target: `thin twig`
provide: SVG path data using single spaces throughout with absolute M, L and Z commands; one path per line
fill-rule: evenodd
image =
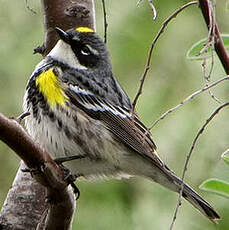
M 214 82 L 197 91 L 196 91 L 187 97 L 181 102 L 177 105 L 173 107 L 161 115 L 149 128 L 150 131 L 159 121 L 163 119 L 169 114 L 173 112 L 183 105 L 185 104 L 200 94 L 224 81 L 225 80 L 229 80 L 229 76 L 228 75 Z
M 215 37 L 215 42 L 214 47 L 215 45 L 215 50 L 223 66 L 226 73 L 227 74 L 229 74 L 229 55 L 225 47 L 221 37 L 217 23 L 215 23 L 215 33 L 216 39 Z M 207 26 L 210 31 L 210 29 L 210 8 L 210 1 L 208 0 L 199 0 L 199 5 L 205 20 Z
M 210 116 L 206 121 L 202 127 L 200 129 L 195 137 L 193 141 L 189 152 L 186 159 L 182 175 L 182 179 L 181 188 L 179 194 L 179 196 L 176 208 L 174 214 L 172 222 L 170 228 L 170 230 L 172 230 L 175 222 L 179 207 L 180 207 L 182 200 L 182 196 L 184 185 L 184 180 L 185 174 L 187 171 L 188 164 L 193 151 L 200 136 L 203 132 L 207 126 L 212 120 L 220 111 L 222 109 L 226 107 L 227 106 L 229 106 L 229 102 L 226 102 L 217 108 Z
M 136 95 L 132 104 L 133 106 L 132 111 L 135 111 L 136 104 L 139 97 L 142 93 L 142 91 L 145 79 L 150 68 L 151 61 L 152 55 L 153 50 L 156 43 L 159 38 L 164 31 L 164 30 L 170 21 L 174 18 L 182 11 L 186 8 L 190 6 L 198 3 L 197 1 L 193 1 L 184 5 L 179 8 L 168 17 L 163 23 L 159 31 L 156 36 L 152 42 L 148 55 L 144 71 L 141 77 L 140 81 L 140 85 Z
M 148 2 L 152 10 L 153 14 L 153 20 L 156 20 L 157 16 L 157 12 L 155 6 L 153 4 L 153 0 L 148 0 Z
M 28 0 L 25 0 L 26 7 L 28 10 L 34 14 L 37 14 L 37 12 L 30 7 L 28 3 Z
M 153 20 L 156 20 L 157 16 L 157 12 L 155 6 L 153 4 L 153 0 L 148 0 L 149 5 L 153 13 Z M 140 3 L 141 5 L 142 0 L 138 0 L 137 5 L 136 3 L 137 7 L 139 7 Z
M 20 125 L 22 121 L 25 117 L 26 117 L 30 115 L 30 112 L 26 111 L 28 112 L 24 112 L 17 117 L 16 120 Z
M 105 4 L 105 0 L 102 0 L 103 13 L 104 19 L 104 43 L 107 43 L 107 27 L 108 29 L 107 17 Z
M 212 74 L 214 66 L 215 60 L 214 54 L 215 50 L 216 36 L 215 30 L 216 26 L 216 18 L 215 14 L 216 6 L 215 0 L 214 3 L 213 3 L 211 8 L 212 10 L 211 9 L 212 15 L 212 37 L 211 41 L 212 39 L 211 46 L 211 67 L 208 75 L 206 79 L 206 86 L 207 86 L 209 82 L 210 84 L 210 78 Z M 218 103 L 221 104 L 221 101 L 215 96 L 211 90 L 209 90 L 209 93 L 213 100 L 214 100 Z
M 211 68 L 208 74 L 207 71 L 207 57 L 204 58 L 202 65 L 203 69 L 203 73 L 205 81 L 205 86 L 208 87 L 210 82 L 211 82 L 210 79 L 211 75 L 213 71 L 214 61 L 214 51 L 211 47 Z M 213 92 L 209 89 L 208 91 L 213 100 L 214 100 L 218 103 L 221 104 L 221 101 L 215 96 Z
M 224 68 L 226 73 L 229 74 L 229 56 L 226 50 L 221 37 L 220 34 L 219 30 L 214 18 L 211 17 L 211 13 L 213 12 L 211 4 L 209 0 L 199 0 L 199 4 L 210 34 L 211 32 L 214 37 L 213 39 L 214 43 L 214 47 L 217 54 Z M 181 204 L 181 199 L 184 185 L 183 180 L 184 182 L 184 177 L 187 170 L 188 163 L 192 152 L 199 137 L 203 132 L 206 127 L 209 123 L 216 115 L 223 108 L 229 105 L 229 102 L 227 102 L 217 108 L 207 120 L 197 134 L 193 142 L 189 153 L 186 160 L 183 172 L 181 188 L 176 208 L 172 222 L 170 228 L 170 230 L 172 230 L 173 226 L 174 226 L 177 214 L 179 207 Z M 210 67 L 213 68 L 213 66 Z
M 204 57 L 203 63 L 202 63 L 204 79 L 205 79 L 205 84 L 207 87 L 210 82 L 210 78 L 212 74 L 214 67 L 214 63 L 215 63 L 214 59 L 214 55 L 215 47 L 214 49 L 215 43 L 215 36 L 216 38 L 215 31 L 216 20 L 215 17 L 215 4 L 210 4 L 209 15 L 209 29 L 207 41 L 204 46 L 200 53 L 207 52 L 210 46 L 211 52 L 211 64 L 209 72 L 207 74 L 207 57 Z M 209 93 L 213 100 L 214 100 L 218 103 L 221 103 L 219 99 L 214 95 L 210 89 L 209 88 Z
M 136 3 L 137 7 L 139 7 L 140 3 L 141 5 L 142 0 L 138 0 L 137 5 Z
M 204 77 L 208 82 L 210 79 L 210 77 L 213 70 L 214 60 L 214 55 L 213 55 L 215 40 L 215 16 L 214 18 L 215 13 L 213 7 L 210 5 L 211 6 L 209 10 L 209 28 L 208 37 L 203 49 L 204 49 L 206 53 L 209 47 L 211 48 L 211 56 L 212 60 L 211 64 L 211 68 L 208 74 L 207 73 L 206 69 L 206 65 L 204 65 L 203 64 L 204 70 Z M 204 60 L 205 64 L 206 64 L 206 58 L 208 57 L 205 57 Z
M 218 99 L 210 89 L 209 91 L 209 95 L 210 93 L 211 98 L 219 104 L 221 104 L 221 102 L 219 98 Z M 208 86 L 210 81 L 206 80 L 205 86 Z

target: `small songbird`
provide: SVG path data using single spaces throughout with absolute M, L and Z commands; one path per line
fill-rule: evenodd
M 28 132 L 32 138 L 51 154 L 53 158 L 73 157 L 72 160 L 64 163 L 71 173 L 87 179 L 94 178 L 127 178 L 133 176 L 141 176 L 149 179 L 175 192 L 180 192 L 182 181 L 166 165 L 160 158 L 156 152 L 156 148 L 150 133 L 133 110 L 132 103 L 113 75 L 112 69 L 106 45 L 92 29 L 87 27 L 80 27 L 66 31 L 56 28 L 60 39 L 47 56 L 37 65 L 28 82 L 24 99 L 24 111 L 31 112 L 25 122 Z M 188 185 L 184 183 L 182 196 L 213 222 L 220 217 L 210 204 L 199 195 Z

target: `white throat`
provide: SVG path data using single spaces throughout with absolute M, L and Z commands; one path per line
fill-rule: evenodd
M 53 49 L 52 49 L 48 55 L 49 56 L 50 56 L 54 59 L 63 63 L 67 64 L 72 67 L 74 68 L 81 69 L 88 69 L 84 66 L 83 66 L 79 63 L 77 58 L 72 50 L 70 45 L 65 42 L 61 40 L 59 40 Z

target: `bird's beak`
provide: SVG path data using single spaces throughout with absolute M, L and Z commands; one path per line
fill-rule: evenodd
M 57 27 L 55 29 L 61 40 L 62 40 L 69 44 L 70 38 L 69 40 L 69 35 L 64 31 L 61 29 Z

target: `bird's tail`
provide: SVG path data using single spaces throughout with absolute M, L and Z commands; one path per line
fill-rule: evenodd
M 209 203 L 205 200 L 196 192 L 188 185 L 186 184 L 184 184 L 182 196 L 188 201 L 196 208 L 213 222 L 216 223 L 217 220 L 221 218 L 220 217 L 219 215 Z
M 161 185 L 175 192 L 179 193 L 182 185 L 182 180 L 178 177 L 161 161 L 159 157 L 156 154 L 152 156 L 152 159 L 148 158 L 144 159 L 135 155 L 128 156 L 128 160 L 122 161 L 121 167 L 125 169 L 125 172 L 129 175 L 143 176 L 148 178 Z M 218 219 L 220 219 L 219 215 L 210 204 L 206 201 L 196 192 L 188 185 L 184 182 L 182 196 L 198 210 L 214 223 L 216 223 Z
M 209 203 L 205 200 L 196 192 L 188 185 L 185 182 L 183 185 L 183 189 L 182 196 L 204 215 L 212 221 L 212 222 L 217 223 L 217 220 L 221 218 L 219 215 Z M 155 180 L 155 178 L 152 178 L 153 180 L 166 187 L 174 191 L 179 193 L 181 188 L 182 182 L 183 181 L 179 178 L 171 171 L 165 166 L 165 167 L 162 171 L 164 172 L 160 175 L 164 175 L 164 178 L 158 179 L 160 180 Z

